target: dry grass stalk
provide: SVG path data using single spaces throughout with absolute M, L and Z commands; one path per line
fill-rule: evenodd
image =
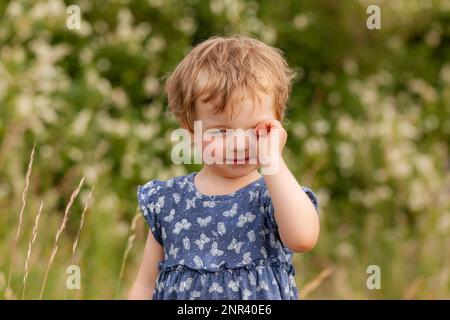
M 31 174 L 32 170 L 32 166 L 34 161 L 34 157 L 36 145 L 35 141 L 33 147 L 28 165 L 26 176 L 24 189 L 22 195 L 22 203 L 19 215 L 19 220 L 17 229 L 16 233 L 12 247 L 12 256 L 9 271 L 7 283 L 6 288 L 6 292 L 11 291 L 10 285 L 13 271 L 14 267 L 16 254 L 17 244 L 19 239 L 22 226 L 23 220 L 24 209 L 26 205 L 26 196 L 28 191 Z
M 28 244 L 28 248 L 27 255 L 25 263 L 25 269 L 24 273 L 23 282 L 22 299 L 24 299 L 26 287 L 26 282 L 28 277 L 29 267 L 30 258 L 31 258 L 32 247 L 36 239 L 37 235 L 37 231 L 42 210 L 43 206 L 43 202 L 41 202 L 41 204 L 35 219 L 35 222 L 32 231 L 32 236 Z
M 323 281 L 331 275 L 334 271 L 332 267 L 330 267 L 322 271 L 311 281 L 304 286 L 301 292 L 300 297 L 302 299 L 303 299 L 309 294 L 318 288 Z
M 83 177 L 80 182 L 78 187 L 77 188 L 72 194 L 69 202 L 65 209 L 65 211 L 63 219 L 61 225 L 56 234 L 53 248 L 47 267 L 40 293 L 39 299 L 42 299 L 43 294 L 47 280 L 49 271 L 53 262 L 55 256 L 57 252 L 59 245 L 58 245 L 60 237 L 67 224 L 70 209 L 82 186 L 84 182 L 85 178 L 86 177 Z
M 423 277 L 418 277 L 414 279 L 414 281 L 410 284 L 408 285 L 404 293 L 403 299 L 408 300 L 414 299 L 414 298 L 418 291 L 419 292 L 420 287 L 423 285 L 424 281 Z
M 132 223 L 130 229 L 130 233 L 127 240 L 127 244 L 124 253 L 122 261 L 121 266 L 118 282 L 118 287 L 116 295 L 116 299 L 118 299 L 120 295 L 121 287 L 123 276 L 125 270 L 127 258 L 134 244 L 135 239 L 136 235 L 135 232 L 137 224 L 137 222 L 141 216 L 141 215 L 138 211 L 133 218 Z
M 74 242 L 72 248 L 72 255 L 71 264 L 73 265 L 75 262 L 75 254 L 79 240 L 80 236 L 84 223 L 85 219 L 85 215 L 91 199 L 95 187 L 93 187 L 90 192 L 88 196 L 88 198 L 86 202 L 81 216 L 80 225 Z M 64 299 L 66 299 L 67 295 L 67 288 L 66 286 L 64 295 Z
M 72 249 L 72 264 L 73 264 L 76 250 L 80 236 L 84 224 L 85 218 L 85 214 L 89 205 L 90 201 L 91 198 L 95 187 L 93 187 L 89 194 L 84 208 L 82 214 L 80 222 L 80 225 L 78 230 L 77 235 L 73 244 Z

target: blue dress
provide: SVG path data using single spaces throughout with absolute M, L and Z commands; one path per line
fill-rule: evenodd
M 139 187 L 137 193 L 139 206 L 155 238 L 164 247 L 164 260 L 159 262 L 159 272 L 153 293 L 153 300 L 181 299 L 186 300 L 200 299 L 205 300 L 217 299 L 246 300 L 287 300 L 298 299 L 298 291 L 294 278 L 295 272 L 292 262 L 293 252 L 283 245 L 280 239 L 270 196 L 263 177 L 230 194 L 211 196 L 199 193 L 193 182 L 197 171 L 186 175 L 176 177 L 165 181 L 154 179 Z M 311 200 L 318 213 L 318 201 L 313 191 L 306 187 L 302 187 Z

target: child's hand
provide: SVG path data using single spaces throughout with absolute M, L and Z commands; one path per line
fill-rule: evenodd
M 254 128 L 256 132 L 258 141 L 258 162 L 261 163 L 263 169 L 262 174 L 275 174 L 278 170 L 278 165 L 287 140 L 287 133 L 279 121 L 275 120 L 275 119 L 258 123 Z
M 258 140 L 262 140 L 262 142 L 268 142 L 267 146 L 268 146 L 270 150 L 273 148 L 277 151 L 279 155 L 281 155 L 286 143 L 287 139 L 287 133 L 281 124 L 278 120 L 273 119 L 273 120 L 266 121 L 258 123 L 254 128 L 257 134 Z

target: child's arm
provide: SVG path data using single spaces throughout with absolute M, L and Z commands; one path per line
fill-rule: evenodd
M 281 154 L 287 139 L 287 134 L 279 121 L 260 124 L 255 129 L 263 129 L 267 127 L 268 135 L 259 138 L 265 139 L 277 136 L 271 134 L 270 129 L 274 128 L 278 129 L 279 137 L 279 149 L 271 152 L 275 152 L 275 156 L 279 156 L 278 169 L 272 174 L 263 175 L 271 198 L 274 210 L 274 217 L 277 224 L 280 237 L 284 245 L 294 252 L 303 252 L 311 250 L 316 244 L 318 239 L 320 228 L 318 216 L 317 212 L 312 202 L 292 174 L 283 159 Z
M 158 266 L 159 263 L 163 258 L 164 253 L 163 248 L 155 239 L 151 231 L 149 231 L 146 243 L 143 257 L 139 271 L 137 277 L 133 286 L 129 294 L 128 299 L 133 300 L 152 300 L 153 291 L 157 277 L 159 273 Z

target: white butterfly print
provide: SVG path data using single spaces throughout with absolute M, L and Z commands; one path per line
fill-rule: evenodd
M 153 196 L 151 195 L 156 194 L 157 190 L 156 187 L 154 188 L 152 188 L 148 191 L 147 196 Z
M 264 280 L 261 280 L 258 285 L 256 290 L 258 291 L 263 290 L 269 291 L 269 288 L 267 284 Z
M 174 182 L 173 179 L 169 179 L 168 181 L 167 179 L 166 186 L 170 188 L 171 187 L 172 187 Z
M 181 259 L 181 261 L 180 259 L 178 263 L 180 264 L 184 264 L 185 260 L 186 259 Z
M 187 210 L 191 208 L 196 208 L 195 202 L 196 198 L 196 197 L 191 198 L 193 199 L 186 199 L 186 207 L 185 209 Z
M 211 223 L 212 217 L 213 216 L 209 216 L 203 219 L 199 217 L 197 217 L 197 221 L 200 226 L 201 227 L 205 227 L 207 226 L 210 221 Z
M 203 207 L 205 207 L 214 208 L 215 206 L 215 201 L 211 201 L 207 200 L 209 201 L 203 201 Z
M 267 251 L 265 247 L 261 247 L 260 252 L 263 257 L 266 258 L 268 257 L 268 255 Z
M 183 189 L 185 185 L 189 183 L 188 179 L 186 178 L 182 181 L 177 182 L 177 184 L 181 187 L 179 188 Z
M 243 294 L 243 300 L 248 300 L 248 299 L 252 294 L 252 292 L 250 290 L 246 289 L 244 289 Z
M 251 230 L 247 232 L 247 236 L 250 242 L 254 242 L 256 240 L 256 236 L 254 231 L 252 230 Z
M 169 255 L 172 255 L 176 260 L 176 258 L 179 248 L 173 246 L 175 245 L 171 244 L 171 246 L 169 250 Z
M 163 220 L 167 222 L 171 222 L 174 218 L 175 213 L 175 209 L 171 209 L 170 213 L 169 214 L 169 215 L 164 217 Z
M 167 287 L 170 283 L 170 280 L 172 275 L 170 274 L 169 274 L 165 282 L 165 286 Z
M 244 253 L 243 257 L 243 261 L 240 263 L 245 264 L 250 264 L 252 261 L 251 256 L 251 252 L 248 252 Z
M 173 229 L 173 233 L 177 234 L 180 233 L 181 230 L 184 229 L 188 230 L 190 228 L 191 224 L 191 223 L 186 220 L 188 219 L 182 219 L 181 222 L 178 222 L 175 224 L 175 228 Z
M 257 272 L 261 277 L 263 272 L 264 266 L 262 265 L 257 265 L 255 268 Z
M 245 223 L 254 221 L 256 217 L 256 215 L 254 215 L 250 212 L 246 212 L 245 214 L 242 214 L 239 216 L 239 220 L 236 225 L 239 227 L 243 227 L 245 224 Z
M 263 214 L 267 214 L 269 209 L 269 208 L 264 206 L 260 206 L 260 212 Z
M 237 203 L 234 203 L 231 209 L 227 211 L 223 212 L 223 215 L 226 217 L 232 217 L 236 215 L 237 214 L 237 210 L 238 206 Z
M 159 291 L 163 289 L 164 287 L 164 282 L 159 282 L 156 286 Z
M 171 286 L 170 288 L 169 286 L 168 293 L 172 293 L 173 291 L 177 291 L 177 289 L 173 286 Z
M 201 292 L 196 290 L 193 290 L 190 294 L 190 300 L 194 300 L 195 298 L 199 298 L 201 294 Z
M 150 181 L 145 184 L 144 184 L 143 188 L 148 188 L 152 187 L 155 181 L 156 180 L 152 180 Z
M 161 227 L 161 237 L 164 241 L 166 239 L 167 235 L 164 227 Z
M 149 204 L 149 208 L 152 213 L 155 212 L 157 214 L 161 212 L 161 210 L 164 206 L 164 204 L 165 196 L 160 196 L 162 197 L 159 197 L 156 203 L 153 202 Z
M 180 201 L 180 195 L 177 193 L 173 193 L 172 196 L 174 200 L 174 201 L 177 205 Z
M 223 236 L 226 232 L 226 228 L 224 222 L 219 222 L 217 225 L 217 229 L 219 234 Z
M 202 232 L 199 239 L 195 240 L 195 244 L 199 247 L 200 250 L 203 250 L 205 244 L 210 242 L 211 240 L 212 239 L 208 237 Z
M 244 243 L 245 242 L 237 242 L 237 240 L 233 237 L 232 241 L 227 247 L 228 250 L 235 250 L 236 253 L 239 254 L 241 248 Z
M 223 288 L 220 286 L 218 282 L 213 282 L 208 291 L 210 292 L 210 293 L 215 291 L 219 293 L 222 293 L 223 292 Z
M 225 261 L 221 261 L 219 264 L 211 263 L 211 267 L 216 268 L 220 268 L 224 263 L 225 265 Z
M 269 229 L 265 228 L 258 233 L 260 234 L 265 238 L 268 233 L 269 235 L 270 230 L 269 232 Z
M 258 190 L 254 192 L 253 191 L 249 191 L 249 198 L 250 196 L 249 203 L 251 203 L 255 198 L 256 200 L 259 196 L 259 190 Z
M 251 285 L 256 285 L 256 278 L 251 272 L 248 274 L 248 278 Z
M 185 237 L 184 237 L 182 241 L 183 242 L 183 246 L 185 250 L 189 250 L 190 248 L 190 242 L 189 238 Z
M 230 280 L 228 284 L 228 286 L 231 290 L 235 292 L 239 291 L 239 283 L 236 281 Z
M 199 268 L 199 269 L 203 267 L 203 260 L 198 256 L 196 254 L 193 258 L 193 261 L 196 267 Z
M 193 281 L 193 279 L 192 278 L 188 278 L 185 280 L 180 282 L 179 291 L 181 292 L 185 290 L 189 290 Z
M 212 244 L 212 247 L 210 251 L 213 256 L 219 256 L 223 255 L 224 251 L 219 249 L 218 250 L 218 245 L 216 241 L 215 240 Z
M 200 279 L 202 286 L 205 286 L 207 278 L 207 275 L 206 274 L 202 274 L 200 278 Z
M 269 241 L 270 245 L 272 248 L 276 248 L 280 247 L 280 245 L 279 241 L 275 239 L 275 237 L 273 233 L 270 234 L 270 239 Z
M 272 281 L 272 285 L 277 285 L 277 282 L 274 278 Z

